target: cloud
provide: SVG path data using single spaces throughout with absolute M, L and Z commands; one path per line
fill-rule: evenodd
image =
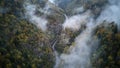
M 87 12 L 83 14 L 75 15 L 69 18 L 67 18 L 63 24 L 63 28 L 65 31 L 66 28 L 70 29 L 74 31 L 76 31 L 80 29 L 82 25 L 86 24 L 90 16 L 90 11 Z
M 106 4 L 98 17 L 99 18 L 92 18 L 91 12 L 87 12 L 82 14 L 76 15 L 74 15 L 69 18 L 67 18 L 63 24 L 63 29 L 65 30 L 66 28 L 70 29 L 74 31 L 79 30 L 83 24 L 86 26 L 86 29 L 85 29 L 81 32 L 79 36 L 77 36 L 74 42 L 75 42 L 75 45 L 74 46 L 70 46 L 70 48 L 68 50 L 69 53 L 65 54 L 67 53 L 62 53 L 59 58 L 56 59 L 59 59 L 59 64 L 58 62 L 55 68 L 60 68 L 58 67 L 63 68 L 89 68 L 93 67 L 91 65 L 91 59 L 90 61 L 91 54 L 94 49 L 92 48 L 97 48 L 98 43 L 99 44 L 97 39 L 94 39 L 92 33 L 93 35 L 94 29 L 94 28 L 98 28 L 96 27 L 98 26 L 105 21 L 106 21 L 105 23 L 107 24 L 113 22 L 115 22 L 118 26 L 119 31 L 120 29 L 120 1 L 118 0 L 108 0 L 108 4 Z
M 109 4 L 107 5 L 106 6 L 103 11 L 102 11 L 100 15 L 97 19 L 97 22 L 98 24 L 104 21 L 108 22 L 109 23 L 113 22 L 117 24 L 118 26 L 118 30 L 120 30 L 120 1 L 116 0 L 109 0 Z
M 26 12 L 27 13 L 25 13 L 27 17 L 28 17 L 30 22 L 34 24 L 43 31 L 46 31 L 47 29 L 47 24 L 48 22 L 45 18 L 35 15 L 36 7 L 36 5 L 28 4 L 26 4 L 25 8 Z

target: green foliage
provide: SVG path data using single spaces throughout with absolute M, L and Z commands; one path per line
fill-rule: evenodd
M 98 50 L 96 52 L 97 56 L 98 54 L 99 56 L 96 60 L 95 62 L 94 60 L 93 66 L 96 68 L 119 68 L 120 67 L 120 63 L 118 62 L 120 62 L 120 58 L 118 57 L 120 57 L 119 52 L 120 54 L 120 33 L 116 31 L 118 30 L 116 28 L 118 27 L 113 23 L 110 24 L 106 27 L 103 26 L 99 27 L 98 28 L 96 34 L 97 35 L 100 40 L 101 38 L 101 40 Z
M 54 62 L 54 57 L 52 49 L 52 45 L 56 40 L 58 41 L 55 46 L 55 49 L 60 53 L 64 53 L 62 52 L 68 53 L 69 46 L 74 45 L 74 42 L 73 42 L 76 36 L 78 36 L 81 31 L 84 30 L 85 27 L 84 27 L 80 30 L 78 32 L 74 32 L 67 29 L 64 31 L 63 32 L 59 29 L 57 33 L 55 33 L 56 31 L 55 29 L 60 27 L 51 27 L 56 25 L 58 23 L 53 23 L 59 19 L 60 22 L 62 22 L 64 18 L 58 19 L 62 16 L 58 15 L 52 15 L 52 17 L 48 17 L 51 26 L 49 34 L 44 33 L 39 29 L 35 28 L 37 27 L 26 20 L 27 19 L 21 18 L 21 15 L 24 15 L 23 11 L 24 11 L 22 4 L 23 4 L 24 0 L 0 0 L 0 10 L 2 7 L 2 10 L 4 9 L 5 11 L 0 11 L 0 68 L 53 68 Z M 117 31 L 117 26 L 112 23 L 107 27 L 101 26 L 96 29 L 95 35 L 100 39 L 101 39 L 100 45 L 96 52 L 92 55 L 95 57 L 97 57 L 93 63 L 93 67 L 96 68 L 119 68 L 120 66 L 120 33 L 118 32 Z M 101 0 L 100 3 L 101 4 L 97 4 L 100 2 L 97 0 L 95 0 L 92 5 L 87 4 L 83 7 L 90 8 L 95 5 L 97 6 L 101 6 L 106 0 Z M 70 38 L 66 44 L 63 40 L 63 39 L 67 39 Z M 30 0 L 34 3 L 36 3 L 38 1 L 36 0 Z M 65 34 L 66 35 L 62 37 L 61 34 Z M 99 11 L 99 9 L 95 9 L 95 11 Z M 55 16 L 55 20 L 54 18 Z
M 21 18 L 20 15 L 21 17 L 20 13 L 23 11 L 21 7 L 22 7 L 21 5 L 23 1 L 14 0 L 5 0 L 7 1 L 2 0 L 0 3 L 1 7 L 6 7 L 11 10 L 7 11 L 9 12 L 4 13 L 0 13 L 0 68 L 53 68 L 53 56 L 52 49 L 50 47 L 49 41 L 49 37 L 35 26 L 26 20 Z

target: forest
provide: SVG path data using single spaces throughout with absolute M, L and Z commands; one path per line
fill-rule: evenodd
M 37 27 L 36 24 L 32 23 L 28 20 L 29 16 L 27 18 L 26 15 L 26 10 L 24 7 L 25 0 L 0 0 L 0 68 L 68 68 L 66 67 L 62 67 L 62 63 L 60 67 L 55 67 L 56 61 L 56 52 L 55 54 L 56 50 L 58 54 L 70 54 L 70 47 L 72 47 L 76 46 L 76 42 L 75 41 L 77 36 L 84 31 L 87 27 L 85 24 L 82 24 L 81 29 L 75 30 L 76 31 L 70 29 L 66 26 L 65 30 L 63 30 L 61 25 L 65 20 L 63 13 L 66 13 L 67 16 L 70 16 L 78 14 L 79 13 L 73 13 L 71 9 L 72 7 L 67 6 L 61 9 L 62 8 L 58 8 L 59 10 L 56 9 L 56 10 L 48 15 L 45 15 L 45 14 L 41 12 L 36 10 L 36 12 L 35 14 L 39 16 L 42 15 L 44 18 L 44 14 L 49 23 L 47 25 L 47 29 L 48 30 L 44 31 L 40 28 Z M 92 32 L 92 36 L 94 40 L 98 40 L 99 38 L 99 42 L 95 50 L 94 47 L 92 53 L 90 53 L 91 67 L 83 67 L 84 68 L 119 68 L 120 66 L 120 32 L 118 28 L 120 27 L 113 21 L 109 23 L 106 24 L 107 21 L 104 21 L 104 22 L 96 26 L 93 33 Z M 87 2 L 84 7 L 85 9 L 84 13 L 87 9 L 93 10 L 92 11 L 96 18 L 100 13 L 99 9 L 95 9 L 94 7 L 97 3 L 97 7 L 101 6 L 101 4 L 103 5 L 108 1 L 104 0 L 91 0 L 90 5 L 89 2 Z M 32 4 L 41 4 L 36 8 L 43 7 L 44 2 L 41 1 L 48 1 L 46 0 L 30 0 Z M 74 6 L 72 2 L 70 5 Z M 81 67 L 76 67 L 77 68 L 83 68 Z M 75 1 L 79 1 L 80 0 L 75 0 Z M 34 20 L 32 17 L 31 20 Z M 71 67 L 71 68 L 75 68 L 75 67 Z M 96 2 L 99 1 L 101 2 Z M 82 13 L 84 12 L 79 12 Z

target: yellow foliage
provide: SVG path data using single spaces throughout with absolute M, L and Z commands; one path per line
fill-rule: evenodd
M 21 66 L 19 65 L 17 65 L 17 68 L 21 68 Z
M 112 60 L 113 59 L 111 55 L 107 57 L 109 58 L 107 59 Z
M 9 64 L 6 64 L 6 68 L 12 68 L 12 64 L 11 63 L 7 63 Z
M 37 68 L 35 64 L 32 64 L 32 68 Z

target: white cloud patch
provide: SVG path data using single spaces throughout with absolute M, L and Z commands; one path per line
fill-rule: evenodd
M 26 11 L 26 16 L 30 19 L 28 20 L 34 24 L 43 31 L 46 31 L 47 29 L 47 24 L 48 22 L 45 18 L 35 15 L 36 7 L 36 5 L 27 4 L 25 7 Z
M 69 18 L 67 18 L 63 24 L 63 29 L 66 29 L 67 28 L 75 31 L 80 29 L 82 25 L 86 24 L 87 23 L 90 16 L 90 11 L 89 11 L 85 13 L 80 15 L 79 13 L 79 15 L 75 15 Z
M 120 1 L 116 0 L 109 0 L 109 3 L 101 13 L 97 20 L 98 24 L 104 21 L 109 22 L 107 23 L 115 22 L 118 26 L 118 30 L 120 30 Z

